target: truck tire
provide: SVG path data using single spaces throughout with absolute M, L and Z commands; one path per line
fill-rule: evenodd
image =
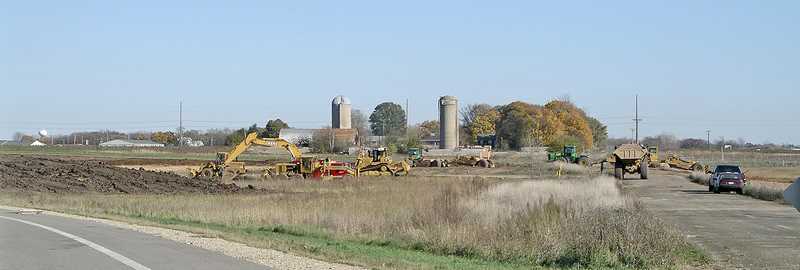
M 714 186 L 713 189 L 713 193 L 718 194 L 720 193 L 720 188 L 718 186 Z
M 640 164 L 640 170 L 639 168 L 640 174 L 640 178 L 644 180 L 648 179 L 648 175 L 649 165 L 647 159 Z
M 579 158 L 578 159 L 576 163 L 583 166 L 590 166 L 588 157 L 585 157 L 583 156 Z
M 485 160 L 486 159 L 482 159 L 477 162 L 477 166 L 483 168 L 487 168 L 491 167 L 489 165 L 489 161 Z

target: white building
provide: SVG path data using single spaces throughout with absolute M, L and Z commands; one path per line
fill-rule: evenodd
M 314 133 L 318 130 L 314 129 L 304 129 L 286 128 L 282 128 L 279 133 L 279 138 L 283 139 L 294 144 L 308 143 L 312 140 Z
M 118 140 L 113 140 L 99 144 L 99 146 L 104 147 L 163 147 L 166 145 L 148 140 L 138 140 L 116 139 Z
M 29 145 L 31 146 L 45 146 L 48 145 L 37 140 L 35 141 L 34 142 Z

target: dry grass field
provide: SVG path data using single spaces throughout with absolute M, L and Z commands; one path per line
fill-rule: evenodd
M 296 181 L 288 180 L 262 181 L 262 186 L 271 191 L 265 194 L 202 195 L 196 194 L 168 195 L 124 195 L 13 193 L 0 197 L 0 204 L 36 207 L 91 216 L 125 218 L 164 225 L 181 226 L 258 246 L 278 249 L 324 259 L 383 269 L 411 269 L 428 268 L 447 269 L 526 268 L 537 267 L 666 268 L 695 262 L 704 258 L 679 232 L 655 218 L 632 198 L 623 194 L 617 182 L 610 178 L 571 177 L 558 180 L 510 181 L 503 182 L 477 178 L 444 178 L 410 177 L 405 179 L 381 178 L 322 181 Z

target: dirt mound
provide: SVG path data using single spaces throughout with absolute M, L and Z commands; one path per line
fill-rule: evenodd
M 128 169 L 111 166 L 102 161 L 80 160 L 68 160 L 44 157 L 10 156 L 0 156 L 0 190 L 50 192 L 64 193 L 71 192 L 135 193 L 223 193 L 240 191 L 239 186 L 221 184 L 209 179 L 191 179 L 170 173 L 149 171 L 138 169 Z

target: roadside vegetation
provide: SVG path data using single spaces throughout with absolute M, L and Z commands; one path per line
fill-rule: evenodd
M 260 247 L 266 247 L 326 260 L 382 269 L 527 269 L 543 267 L 568 268 L 675 268 L 704 262 L 707 258 L 673 228 L 656 218 L 634 199 L 623 194 L 618 182 L 610 178 L 567 177 L 560 180 L 540 180 L 520 182 L 500 182 L 477 178 L 441 178 L 417 177 L 400 180 L 393 178 L 371 178 L 367 180 L 297 181 L 286 180 L 266 181 L 260 184 L 270 192 L 258 194 L 206 195 L 196 194 L 158 195 L 49 194 L 41 193 L 6 193 L 0 197 L 0 204 L 40 208 L 82 215 L 111 218 L 201 232 Z

